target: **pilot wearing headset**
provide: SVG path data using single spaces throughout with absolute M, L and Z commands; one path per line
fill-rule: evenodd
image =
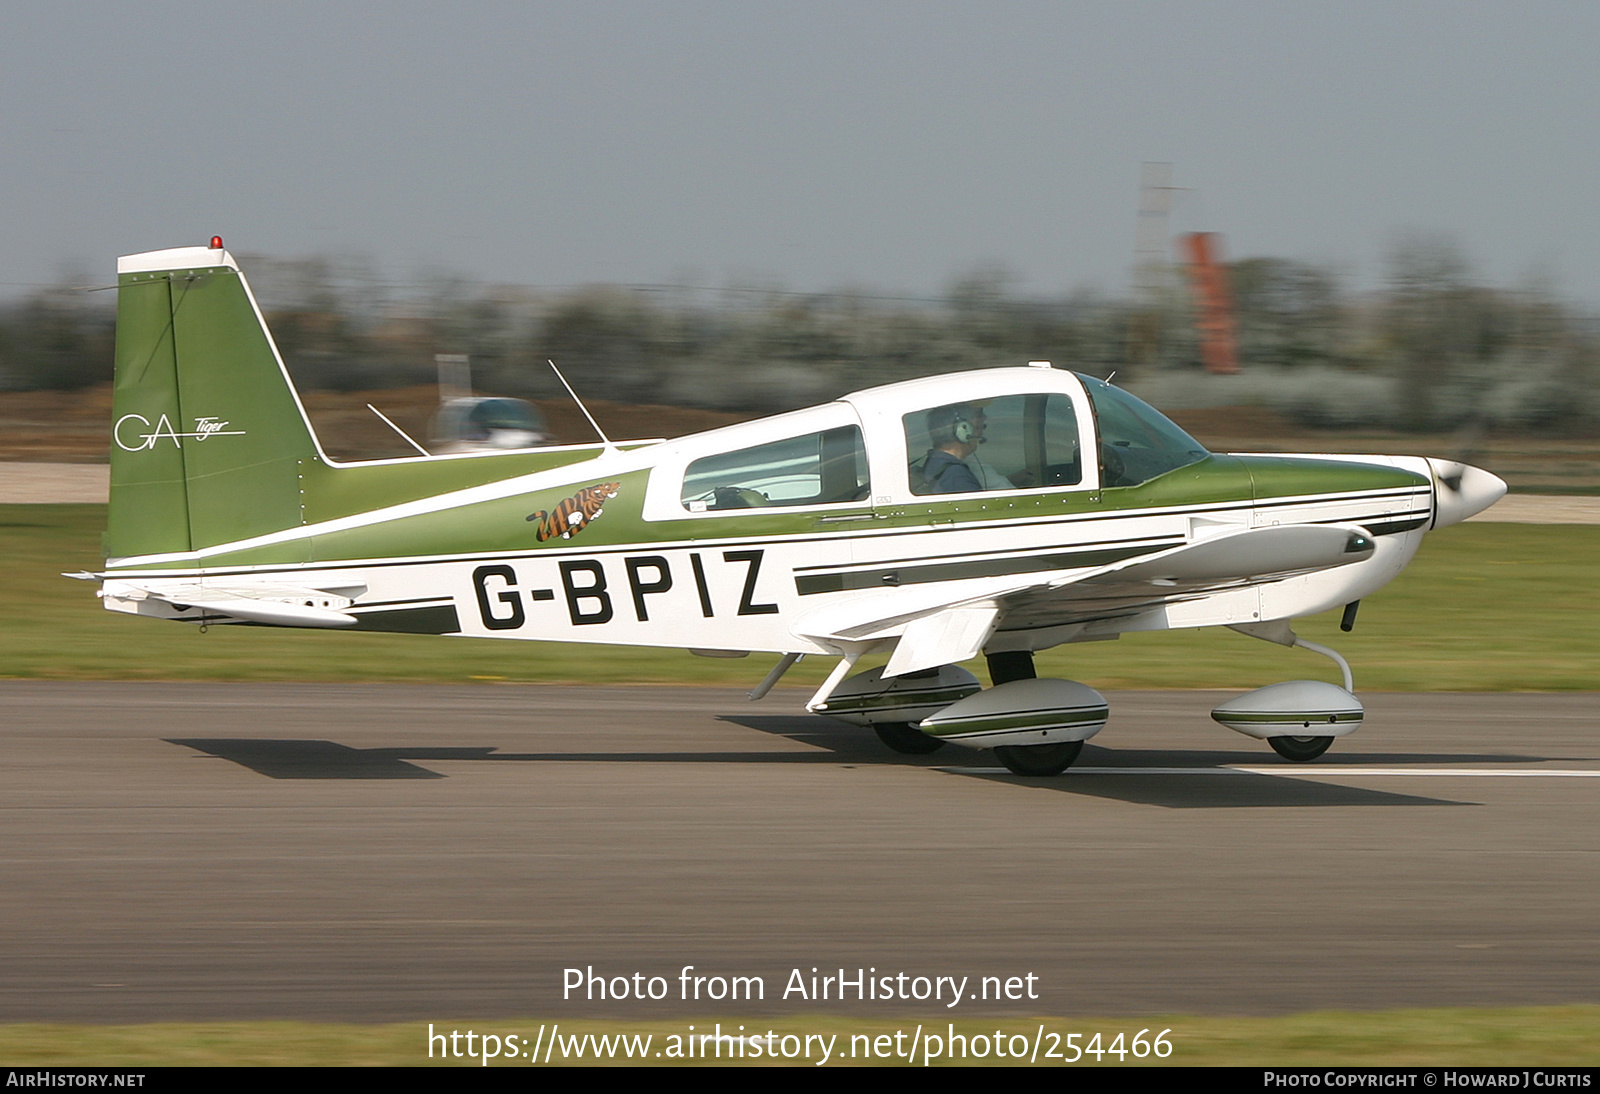
M 983 409 L 968 403 L 959 403 L 934 408 L 927 412 L 927 430 L 933 447 L 922 461 L 922 474 L 933 493 L 953 493 L 978 491 L 983 488 L 966 461 L 984 440 L 986 421 Z

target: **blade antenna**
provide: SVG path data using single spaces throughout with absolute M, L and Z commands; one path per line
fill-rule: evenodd
M 371 404 L 367 403 L 367 407 L 401 437 L 425 457 L 431 457 L 431 454 L 388 417 Z
M 551 359 L 546 359 L 548 363 L 602 441 L 606 449 L 614 450 L 616 446 L 607 436 L 590 413 L 571 385 Z

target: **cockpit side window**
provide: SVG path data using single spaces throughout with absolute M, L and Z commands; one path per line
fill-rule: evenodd
M 702 458 L 691 463 L 686 470 L 680 500 L 691 512 L 784 506 L 813 506 L 863 501 L 870 493 L 866 453 L 860 427 L 851 425 Z
M 1091 377 L 1083 377 L 1092 402 L 1099 427 L 1104 487 L 1134 486 L 1205 458 L 1210 454 L 1201 444 L 1154 408 L 1121 389 Z
M 1078 484 L 1082 481 L 1078 422 L 1069 396 L 1057 393 L 1009 396 L 986 400 L 949 404 L 903 415 L 911 490 L 919 495 L 1015 490 Z

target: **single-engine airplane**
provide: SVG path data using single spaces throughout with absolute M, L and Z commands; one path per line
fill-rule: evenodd
M 1394 456 L 1214 455 L 1157 411 L 1112 384 L 1040 363 L 911 380 L 847 394 L 828 404 L 670 440 L 572 445 L 355 462 L 334 461 L 322 450 L 237 262 L 214 237 L 210 245 L 131 255 L 120 260 L 106 570 L 95 575 L 106 609 L 169 620 L 672 647 L 735 656 L 758 650 L 780 658 L 750 696 L 759 699 L 801 655 L 840 659 L 807 708 L 873 728 L 891 749 L 917 754 L 953 743 L 992 750 L 1016 774 L 1057 775 L 1107 721 L 1107 702 L 1086 684 L 1035 677 L 1034 652 L 1063 644 L 1180 627 L 1222 627 L 1327 655 L 1341 667 L 1342 686 L 1310 680 L 1270 685 L 1218 706 L 1212 717 L 1296 760 L 1313 760 L 1364 717 L 1345 659 L 1294 634 L 1292 620 L 1344 605 L 1348 630 L 1358 601 L 1398 575 L 1427 531 L 1454 524 L 1494 503 L 1506 490 L 1500 478 L 1455 461 Z M 984 653 L 992 687 L 958 665 Z M 866 655 L 888 655 L 884 665 L 849 675 Z

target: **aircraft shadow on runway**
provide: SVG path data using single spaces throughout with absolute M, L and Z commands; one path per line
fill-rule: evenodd
M 1062 776 L 1047 779 L 1018 777 L 1002 770 L 981 753 L 949 747 L 929 756 L 889 754 L 868 730 L 809 717 L 748 715 L 722 717 L 717 720 L 805 745 L 804 751 L 688 750 L 668 752 L 577 751 L 526 753 L 500 751 L 494 746 L 450 746 L 359 749 L 323 739 L 169 738 L 168 742 L 238 764 L 267 777 L 277 779 L 439 779 L 447 776 L 417 765 L 429 761 L 682 763 L 875 765 L 934 768 L 956 776 L 1049 791 L 1174 808 L 1302 807 L 1365 805 L 1466 805 L 1475 803 L 1333 784 L 1316 779 L 1319 765 L 1286 767 L 1283 775 L 1225 770 L 1230 764 L 1255 766 L 1274 762 L 1256 750 L 1191 750 L 1109 749 L 1089 744 L 1075 766 Z M 1538 757 L 1504 754 L 1384 753 L 1345 753 L 1338 758 L 1341 765 L 1496 764 L 1537 762 Z M 1144 775 L 1124 769 L 1141 767 L 1160 769 Z M 1194 769 L 1194 774 L 1174 773 L 1173 768 Z
M 831 748 L 855 762 L 935 767 L 953 775 L 1058 792 L 1174 808 L 1347 806 L 1354 805 L 1463 805 L 1471 803 L 1326 783 L 1296 776 L 1316 775 L 1315 765 L 1296 766 L 1280 776 L 1250 772 L 1180 776 L 1154 772 L 1150 775 L 1097 773 L 1096 767 L 1199 768 L 1225 769 L 1227 765 L 1271 763 L 1259 750 L 1113 750 L 1089 744 L 1074 766 L 1061 776 L 1037 779 L 1012 775 L 985 753 L 949 746 L 929 756 L 887 755 L 868 730 L 825 722 L 820 730 L 815 719 L 775 716 L 725 716 L 721 720 Z M 1366 753 L 1340 756 L 1342 764 L 1490 763 L 1531 762 L 1532 757 L 1500 755 L 1387 754 Z
M 840 756 L 829 752 L 738 751 L 602 752 L 581 751 L 525 753 L 499 751 L 496 746 L 470 747 L 453 746 L 358 749 L 328 740 L 259 738 L 166 738 L 167 743 L 188 747 L 217 758 L 231 761 L 267 777 L 278 779 L 437 779 L 448 776 L 417 766 L 416 761 L 693 763 L 753 764 L 758 763 L 839 764 Z M 895 762 L 881 757 L 863 755 L 862 762 Z
M 446 776 L 415 765 L 406 760 L 481 759 L 493 752 L 493 748 L 358 749 L 326 740 L 297 739 L 211 738 L 168 739 L 168 743 L 189 747 L 211 756 L 231 761 L 263 775 L 277 779 L 438 779 Z
M 1220 808 L 1380 806 L 1461 806 L 1482 804 L 1336 784 L 1317 780 L 1315 765 L 1296 766 L 1281 776 L 1257 772 L 1235 771 L 1220 772 L 1225 764 L 1262 762 L 1260 757 L 1229 754 L 1222 763 L 1193 763 L 1194 753 L 1161 753 L 1166 763 L 1136 764 L 1127 753 L 1089 748 L 1066 774 L 1050 779 L 1022 778 L 1000 769 L 945 768 L 948 774 L 989 781 L 1024 785 L 1033 789 L 1171 808 Z M 1150 774 L 1096 772 L 1096 767 L 1134 767 L 1216 767 L 1220 773 L 1169 774 L 1154 771 Z

